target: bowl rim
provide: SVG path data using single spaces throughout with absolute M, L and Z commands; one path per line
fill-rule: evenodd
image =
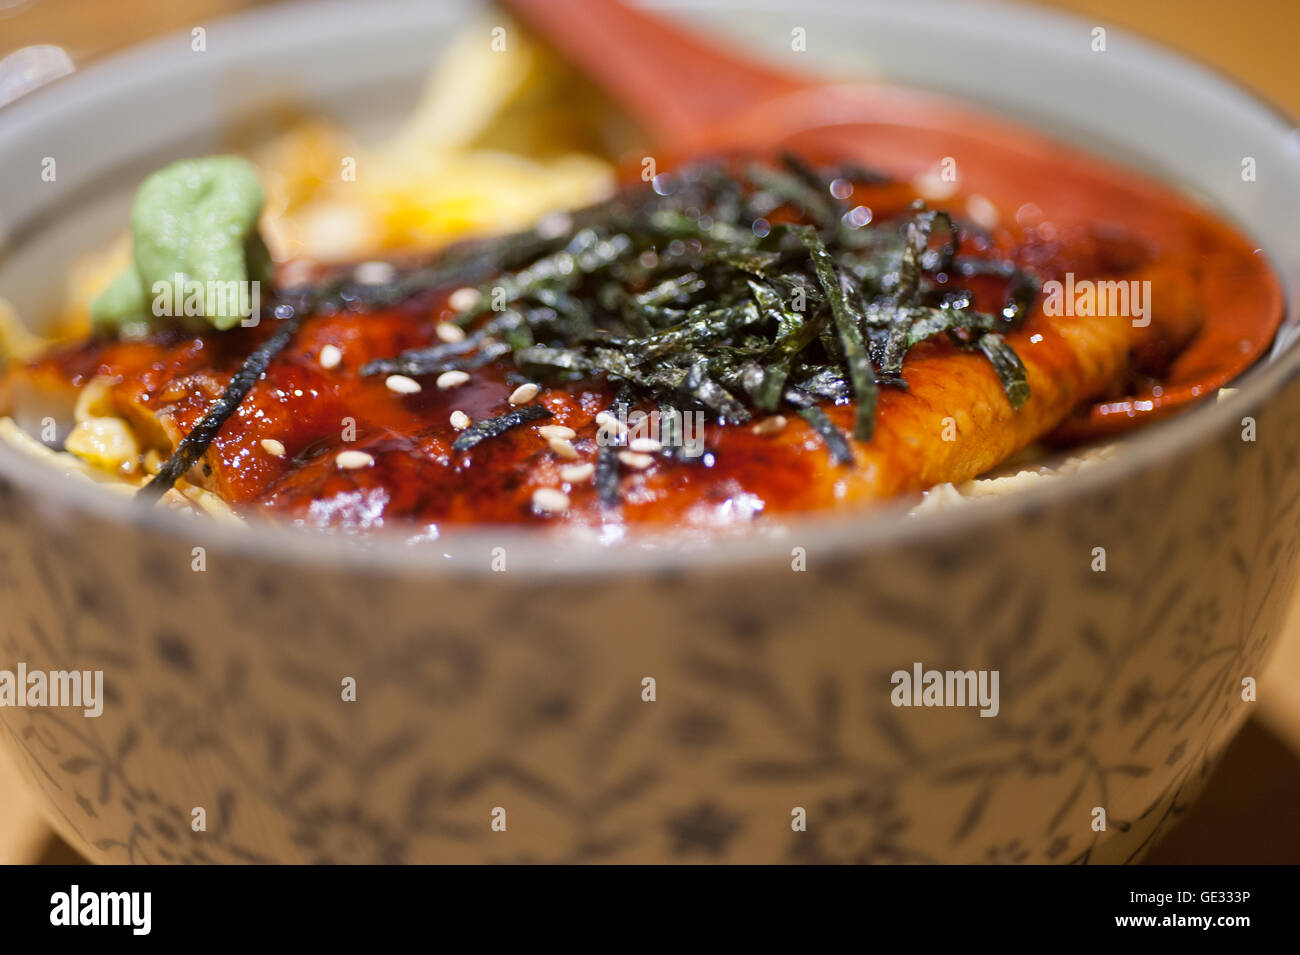
M 1232 423 L 1260 408 L 1300 372 L 1300 329 L 1285 326 L 1298 304 L 1287 300 L 1283 327 L 1274 350 L 1230 385 L 1236 391 L 1224 400 L 1212 400 L 1152 424 L 1116 442 L 1123 450 L 1061 479 L 1035 482 L 1012 493 L 967 502 L 961 507 L 910 514 L 914 501 L 881 502 L 859 510 L 786 516 L 770 525 L 723 531 L 634 531 L 493 525 L 453 529 L 412 546 L 420 526 L 380 529 L 363 537 L 254 520 L 240 526 L 194 518 L 107 491 L 92 482 L 62 477 L 46 463 L 0 443 L 0 475 L 35 497 L 43 509 L 68 509 L 143 534 L 154 534 L 188 550 L 197 542 L 226 553 L 350 572 L 428 574 L 440 577 L 489 574 L 489 555 L 502 546 L 510 555 L 511 577 L 599 576 L 671 570 L 713 571 L 788 563 L 792 546 L 803 547 L 818 560 L 964 535 L 1053 504 L 1062 506 L 1145 471 L 1229 430 Z M 48 103 L 90 84 L 110 87 L 149 61 L 152 73 L 167 73 L 160 60 L 176 60 L 175 43 L 184 30 L 126 48 L 27 95 L 0 111 L 0 138 L 13 126 L 34 121 Z M 1141 49 L 1189 67 L 1251 107 L 1282 132 L 1293 135 L 1298 124 L 1284 109 L 1211 65 L 1129 31 L 1107 25 L 1107 30 Z M 286 3 L 243 11 L 211 22 L 223 30 L 266 30 L 308 14 L 355 12 L 356 0 L 294 0 Z M 1024 4 L 980 1 L 961 5 L 1034 18 L 1046 29 L 1076 29 L 1088 22 L 1075 15 Z M 788 9 L 788 0 L 752 0 L 720 4 L 713 0 L 707 6 Z M 814 5 L 859 18 L 876 4 L 848 7 L 814 1 Z M 659 10 L 700 10 L 681 2 L 646 3 Z

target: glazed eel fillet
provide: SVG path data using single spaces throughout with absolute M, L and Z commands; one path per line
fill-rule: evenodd
M 309 285 L 279 291 L 256 327 L 219 331 L 173 322 L 136 337 L 106 334 L 56 349 L 7 373 L 3 401 L 20 426 L 35 434 L 45 414 L 64 420 L 77 398 L 97 416 L 124 419 L 142 454 L 117 466 L 148 495 L 163 494 L 177 477 L 212 491 L 243 515 L 264 514 L 308 525 L 363 529 L 384 525 L 555 522 L 721 526 L 768 515 L 852 507 L 979 476 L 1067 424 L 1080 406 L 1157 379 L 1214 316 L 1217 288 L 1271 282 L 1267 268 L 1240 237 L 1212 218 L 1182 207 L 1157 239 L 1105 223 L 1031 221 L 1008 210 L 976 217 L 929 208 L 911 187 L 858 167 L 815 168 L 788 157 L 743 167 L 699 164 L 625 190 L 599 206 L 551 217 L 529 233 L 463 243 L 424 263 L 318 271 Z M 1048 289 L 1069 282 L 1116 281 L 1135 297 L 1055 302 Z M 240 376 L 253 381 L 245 397 L 231 387 Z

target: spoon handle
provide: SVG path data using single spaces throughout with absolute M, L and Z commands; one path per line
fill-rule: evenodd
M 502 0 L 505 5 L 615 99 L 654 137 L 657 145 L 671 151 L 686 151 L 706 145 L 714 128 L 739 113 L 768 100 L 812 85 L 796 76 L 768 68 L 694 36 L 657 17 L 612 0 Z

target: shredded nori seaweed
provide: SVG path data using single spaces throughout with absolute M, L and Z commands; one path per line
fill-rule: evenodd
M 209 408 L 202 418 L 178 444 L 172 454 L 148 483 L 137 492 L 137 496 L 148 501 L 155 501 L 168 491 L 203 455 L 226 421 L 240 405 L 258 379 L 264 374 L 272 359 L 288 345 L 311 306 L 307 301 L 299 301 L 295 306 L 281 302 L 275 312 L 291 311 L 290 316 L 277 318 L 280 323 L 274 332 L 246 357 L 221 394 Z
M 877 387 L 906 388 L 902 364 L 907 351 L 926 339 L 945 334 L 956 346 L 982 352 L 995 369 L 1014 408 L 1029 397 L 1023 366 L 999 333 L 1018 327 L 1032 306 L 1038 277 L 1008 261 L 963 254 L 961 228 L 947 213 L 915 203 L 901 219 L 853 226 L 840 180 L 873 186 L 888 180 L 869 170 L 845 166 L 818 169 L 788 154 L 779 165 L 750 164 L 739 176 L 720 164 L 702 162 L 574 214 L 568 228 L 546 238 L 508 237 L 495 257 L 480 244 L 459 256 L 469 262 L 517 260 L 522 264 L 481 282 L 476 303 L 452 318 L 468 330 L 464 342 L 415 349 L 365 365 L 362 374 L 434 375 L 502 359 L 532 379 L 561 383 L 603 375 L 624 389 L 628 401 L 666 409 L 703 410 L 712 420 L 731 425 L 789 406 L 812 424 L 838 463 L 851 461 L 848 444 L 826 415 L 811 411 L 820 401 L 855 402 L 853 437 L 866 442 L 873 433 Z M 997 316 L 979 312 L 957 280 L 976 276 L 997 278 L 1007 286 L 1005 305 Z M 604 498 L 617 483 L 617 457 L 611 452 L 598 455 L 597 484 Z M 371 292 L 387 302 L 392 292 Z
M 462 432 L 452 443 L 452 448 L 457 451 L 466 451 L 483 441 L 497 436 L 516 426 L 541 419 L 552 417 L 552 412 L 542 404 L 531 404 L 517 408 L 495 417 L 476 422 Z
M 853 461 L 852 453 L 844 434 L 833 423 L 822 409 L 815 405 L 799 408 L 797 413 L 807 421 L 823 440 L 833 461 L 839 465 L 850 465 Z
M 595 477 L 598 501 L 603 509 L 608 510 L 616 508 L 620 501 L 619 487 L 620 479 L 620 462 L 618 456 L 618 446 L 613 439 L 600 442 L 598 447 Z M 629 388 L 625 386 L 620 391 L 606 411 L 619 420 L 624 420 L 629 411 L 631 400 L 631 393 Z

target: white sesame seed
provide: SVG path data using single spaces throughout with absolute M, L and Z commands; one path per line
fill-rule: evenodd
M 650 466 L 654 460 L 651 455 L 629 451 L 619 451 L 618 458 L 622 463 L 631 468 L 638 470 L 642 470 Z
M 544 216 L 537 224 L 535 228 L 536 233 L 543 239 L 553 239 L 565 234 L 572 229 L 573 221 L 569 214 L 562 211 L 558 211 Z
M 977 193 L 969 196 L 966 202 L 967 213 L 977 224 L 989 230 L 995 229 L 999 221 L 999 212 L 996 206 L 986 197 Z
M 563 513 L 569 506 L 569 497 L 563 492 L 554 488 L 539 488 L 532 494 L 532 505 L 536 511 L 553 514 Z
M 374 465 L 374 457 L 364 451 L 354 450 L 345 450 L 336 455 L 336 463 L 338 467 L 347 470 L 364 468 Z
M 284 264 L 280 270 L 278 286 L 288 288 L 308 283 L 311 279 L 314 269 L 312 263 L 305 259 L 294 259 Z
M 449 298 L 448 303 L 452 309 L 458 312 L 466 311 L 474 307 L 479 301 L 481 296 L 477 289 L 470 287 L 463 287 L 453 292 Z
M 550 438 L 548 443 L 551 451 L 560 457 L 570 460 L 576 460 L 579 456 L 577 451 L 573 444 L 569 440 L 561 438 Z
M 286 454 L 286 449 L 282 442 L 275 439 L 268 439 L 260 440 L 261 447 L 268 453 L 275 457 L 283 458 Z
M 620 436 L 627 430 L 624 424 L 615 416 L 607 412 L 602 411 L 597 414 L 595 420 L 599 428 L 607 434 L 611 436 Z
M 872 210 L 868 207 L 861 205 L 857 205 L 841 217 L 841 221 L 848 227 L 855 230 L 860 229 L 871 222 L 873 215 Z
M 662 450 L 662 444 L 659 440 L 649 437 L 639 437 L 632 440 L 629 445 L 630 450 L 634 452 L 649 453 L 654 453 Z
M 441 322 L 435 328 L 435 333 L 440 340 L 447 343 L 456 343 L 464 340 L 466 336 L 465 330 L 454 324 L 449 322 Z
M 381 261 L 369 261 L 360 264 L 354 269 L 353 278 L 359 283 L 365 285 L 380 285 L 391 281 L 396 275 L 396 270 L 391 264 Z
M 419 393 L 422 389 L 421 385 L 412 378 L 402 375 L 394 375 L 387 376 L 385 383 L 389 390 L 399 394 L 412 394 Z
M 566 439 L 570 440 L 576 437 L 576 432 L 572 429 L 566 426 L 560 425 L 544 425 L 537 428 L 537 432 L 544 438 L 549 439 Z
M 510 404 L 515 405 L 525 404 L 531 401 L 539 394 L 540 390 L 539 385 L 532 383 L 527 383 L 520 386 L 513 391 L 508 400 Z
M 470 417 L 464 412 L 460 410 L 454 410 L 450 416 L 450 422 L 453 428 L 457 430 L 463 430 L 469 427 L 472 423 Z
M 342 352 L 338 347 L 332 344 L 327 344 L 321 349 L 319 357 L 319 363 L 322 368 L 327 369 L 332 369 L 338 366 L 342 359 Z
M 454 388 L 462 385 L 470 380 L 469 374 L 464 371 L 458 370 L 450 370 L 439 375 L 436 381 L 437 388 L 444 390 Z
M 754 434 L 762 436 L 770 435 L 778 433 L 784 429 L 787 425 L 788 421 L 786 417 L 782 415 L 772 415 L 761 420 L 753 425 L 751 429 Z
M 579 483 L 587 480 L 595 473 L 595 465 L 590 463 L 583 463 L 575 465 L 569 465 L 561 468 L 559 474 L 562 480 L 567 483 Z
M 945 172 L 943 164 L 937 163 L 915 177 L 912 182 L 913 187 L 922 197 L 935 201 L 941 201 L 952 197 L 960 189 L 958 184 L 953 177 L 945 177 Z

